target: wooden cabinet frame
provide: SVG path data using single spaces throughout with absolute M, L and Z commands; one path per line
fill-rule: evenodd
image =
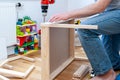
M 41 80 L 52 80 L 62 71 L 75 59 L 74 56 L 74 30 L 75 28 L 88 29 L 97 29 L 97 26 L 95 25 L 77 25 L 73 24 L 74 22 L 74 20 L 68 20 L 68 21 L 57 23 L 42 23 L 41 26 L 42 33 L 41 36 L 41 51 L 42 65 Z

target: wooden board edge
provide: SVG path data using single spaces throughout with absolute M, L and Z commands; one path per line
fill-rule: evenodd
M 88 61 L 88 58 L 86 57 L 75 57 L 74 60 L 77 60 L 75 61 L 80 60 Z
M 9 79 L 8 78 L 1 75 L 0 76 L 0 80 L 2 79 L 3 80 L 11 80 Z
M 98 26 L 96 25 L 83 25 L 79 24 L 81 25 L 69 24 L 61 24 L 49 23 L 41 23 L 41 26 L 44 27 L 52 27 L 57 28 L 55 27 L 62 28 L 74 28 L 87 29 L 98 29 Z
M 50 80 L 52 80 L 65 69 L 74 59 L 75 58 L 71 57 L 68 59 L 59 67 L 53 72 L 50 74 Z
M 42 62 L 41 60 L 42 64 L 42 67 L 41 65 L 42 71 L 41 76 L 41 80 L 49 80 L 50 76 L 50 50 L 49 43 L 50 45 L 49 40 L 49 36 L 50 32 L 49 34 L 50 29 L 47 27 L 43 27 L 41 26 L 42 35 L 41 36 L 42 40 L 41 38 L 41 56 Z

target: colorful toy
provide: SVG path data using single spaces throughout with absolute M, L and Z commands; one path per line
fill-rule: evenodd
M 36 27 L 34 25 L 32 28 L 33 33 L 34 32 L 36 32 Z
M 27 26 L 26 31 L 29 35 L 30 31 L 30 28 L 28 27 Z
M 29 20 L 30 20 L 32 19 L 28 16 L 24 16 L 26 17 L 23 17 L 24 21 Z
M 16 27 L 16 31 L 17 35 L 22 36 L 24 35 L 24 31 L 23 33 L 20 28 L 22 26 L 17 25 Z
M 22 25 L 22 23 L 23 19 L 19 18 L 21 19 L 18 19 L 17 25 Z
M 25 16 L 25 17 L 22 18 L 24 19 L 18 19 L 17 26 L 16 27 L 17 39 L 17 43 L 18 43 L 15 49 L 15 52 L 16 54 L 21 53 L 25 54 L 30 50 L 37 50 L 38 48 L 38 38 L 37 33 L 38 35 L 37 30 L 37 26 L 34 20 L 33 22 L 29 16 Z
M 38 44 L 34 44 L 34 49 L 37 50 L 38 50 Z
M 38 43 L 38 39 L 36 34 L 34 37 L 34 42 L 37 43 Z
M 24 22 L 22 23 L 27 24 L 31 24 L 35 23 L 34 20 L 33 22 L 29 16 L 25 16 L 24 18 Z

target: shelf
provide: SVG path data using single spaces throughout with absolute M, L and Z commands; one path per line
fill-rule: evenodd
M 22 25 L 17 25 L 22 27 L 29 26 L 27 27 L 32 26 L 36 25 L 37 24 L 36 23 L 32 24 L 28 24 Z
M 36 34 L 38 34 L 34 32 L 34 33 L 23 35 L 24 36 L 17 35 L 17 37 L 22 37 L 31 36 Z
M 31 45 L 35 43 L 33 42 L 28 42 L 24 44 L 22 44 L 24 45 L 20 47 L 26 47 Z
M 38 52 L 38 50 L 29 50 L 29 51 L 22 55 L 28 55 L 29 54 Z

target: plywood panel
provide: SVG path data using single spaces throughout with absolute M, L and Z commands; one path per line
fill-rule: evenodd
M 70 42 L 69 38 L 70 40 L 69 35 L 69 29 L 61 28 L 50 28 L 50 63 L 51 61 L 50 68 L 50 72 L 52 72 L 56 69 L 61 65 L 62 65 L 62 63 L 66 61 L 70 56 L 69 52 L 70 54 L 69 49 Z

